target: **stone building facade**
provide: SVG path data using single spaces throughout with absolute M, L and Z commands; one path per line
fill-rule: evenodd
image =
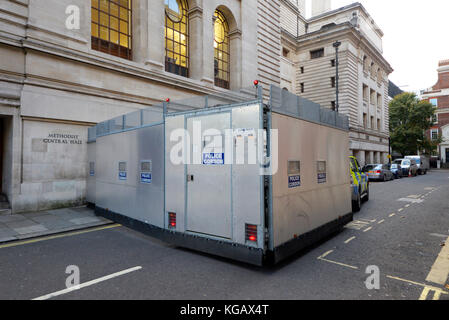
M 383 33 L 363 6 L 357 3 L 335 10 L 330 10 L 330 1 L 314 1 L 312 11 L 315 15 L 307 20 L 304 16 L 305 9 L 304 1 L 281 0 L 282 53 L 281 66 L 281 86 L 286 89 L 329 108 L 336 108 L 336 53 L 333 43 L 340 40 L 339 57 L 339 111 L 349 116 L 350 124 L 350 155 L 356 156 L 361 164 L 388 162 L 389 144 L 388 76 L 393 70 L 383 55 L 382 39 Z
M 280 85 L 281 44 L 280 21 L 280 0 L 45 0 L 45 6 L 42 0 L 0 0 L 0 107 L 1 193 L 7 196 L 13 213 L 81 204 L 85 201 L 87 171 L 87 128 L 99 122 L 140 109 L 159 104 L 168 97 L 174 100 L 201 95 L 212 94 L 231 97 L 234 89 L 251 86 L 256 78 L 265 86 L 271 84 Z
M 443 60 L 439 62 L 438 70 L 438 82 L 431 88 L 423 92 L 422 99 L 431 102 L 437 109 L 434 121 L 434 125 L 428 133 L 430 139 L 434 139 L 440 135 L 443 137 L 443 142 L 439 145 L 437 153 L 434 156 L 440 160 L 443 167 L 449 168 L 449 60 Z
M 6 195 L 13 213 L 82 204 L 85 200 L 87 172 L 87 128 L 99 122 L 159 104 L 167 98 L 176 100 L 211 94 L 234 98 L 233 90 L 251 86 L 256 78 L 266 88 L 272 83 L 331 108 L 335 99 L 331 79 L 335 71 L 332 65 L 334 54 L 332 43 L 337 39 L 341 41 L 341 90 L 340 110 L 351 118 L 351 154 L 355 154 L 362 163 L 385 160 L 387 152 L 388 130 L 387 81 L 391 68 L 382 56 L 382 33 L 362 6 L 357 4 L 335 11 L 329 11 L 330 0 L 314 1 L 314 18 L 304 18 L 306 0 L 46 0 L 40 0 L 0 0 L 0 194 Z M 312 50 L 316 59 L 310 59 Z

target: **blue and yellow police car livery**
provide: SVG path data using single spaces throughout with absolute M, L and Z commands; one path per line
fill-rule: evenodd
M 367 175 L 362 172 L 357 160 L 355 157 L 350 157 L 350 166 L 351 182 L 352 202 L 352 206 L 353 212 L 358 212 L 361 208 L 362 201 L 369 201 L 369 180 Z

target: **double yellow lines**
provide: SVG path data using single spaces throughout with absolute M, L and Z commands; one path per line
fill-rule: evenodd
M 426 279 L 426 282 L 434 283 L 440 285 L 445 285 L 449 275 L 449 238 L 448 238 L 442 248 Z M 428 295 L 430 291 L 435 291 L 434 295 L 433 300 L 439 300 L 441 294 L 449 294 L 445 291 L 437 288 L 433 288 L 429 286 L 425 286 L 423 290 L 421 295 L 420 300 L 426 300 Z
M 448 294 L 448 293 L 440 289 L 428 286 L 425 286 L 423 290 L 419 299 L 420 300 L 427 300 L 428 295 L 430 291 L 434 291 L 433 299 L 431 300 L 439 300 L 442 293 L 443 294 Z

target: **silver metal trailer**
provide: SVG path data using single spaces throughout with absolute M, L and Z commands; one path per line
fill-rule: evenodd
M 89 139 L 95 150 L 88 154 L 95 159 L 95 180 L 88 187 L 88 192 L 96 191 L 88 199 L 95 199 L 96 213 L 176 245 L 256 265 L 278 262 L 321 239 L 339 230 L 352 219 L 349 163 L 348 156 L 349 144 L 348 121 L 346 117 L 272 86 L 269 101 L 263 102 L 262 88 L 258 88 L 257 97 L 234 103 L 221 103 L 209 97 L 204 98 L 205 108 L 191 110 L 185 103 L 165 103 L 159 117 L 155 111 L 150 122 L 136 126 L 128 125 L 128 119 L 138 114 L 127 115 L 96 126 L 96 138 Z

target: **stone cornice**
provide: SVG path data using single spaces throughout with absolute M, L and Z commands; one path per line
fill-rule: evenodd
M 230 31 L 229 34 L 228 34 L 231 39 L 234 38 L 241 38 L 242 36 L 242 31 L 240 29 L 237 29 Z
M 366 135 L 373 136 L 378 138 L 387 139 L 389 138 L 389 133 L 374 131 L 368 129 L 368 130 L 363 128 L 357 127 L 350 127 L 350 131 L 353 132 Z
M 285 29 L 281 29 L 281 40 L 286 42 L 292 47 L 297 48 L 298 44 L 297 43 L 297 37 L 293 35 L 286 30 Z
M 37 117 L 24 116 L 20 116 L 22 120 L 35 121 L 51 123 L 56 123 L 74 125 L 90 127 L 96 125 L 96 123 L 90 122 L 75 121 L 71 120 L 54 119 Z
M 113 56 L 103 57 L 101 52 L 91 51 L 87 53 L 51 44 L 33 40 L 22 40 L 22 47 L 27 50 L 33 50 L 39 52 L 64 58 L 118 72 L 159 83 L 165 85 L 180 89 L 194 92 L 198 94 L 218 94 L 233 99 L 237 98 L 235 94 L 228 90 L 216 88 L 209 88 L 199 81 L 179 76 L 162 71 L 152 70 L 142 67 L 143 64 L 118 58 Z
M 301 19 L 305 22 L 307 22 L 307 20 L 304 15 L 300 12 L 298 8 L 291 3 L 290 1 L 286 0 L 280 0 L 280 2 L 286 5 L 290 9 Z
M 201 7 L 197 6 L 196 6 L 192 8 L 188 11 L 189 16 L 189 20 L 191 18 L 202 17 L 203 15 L 203 9 Z

